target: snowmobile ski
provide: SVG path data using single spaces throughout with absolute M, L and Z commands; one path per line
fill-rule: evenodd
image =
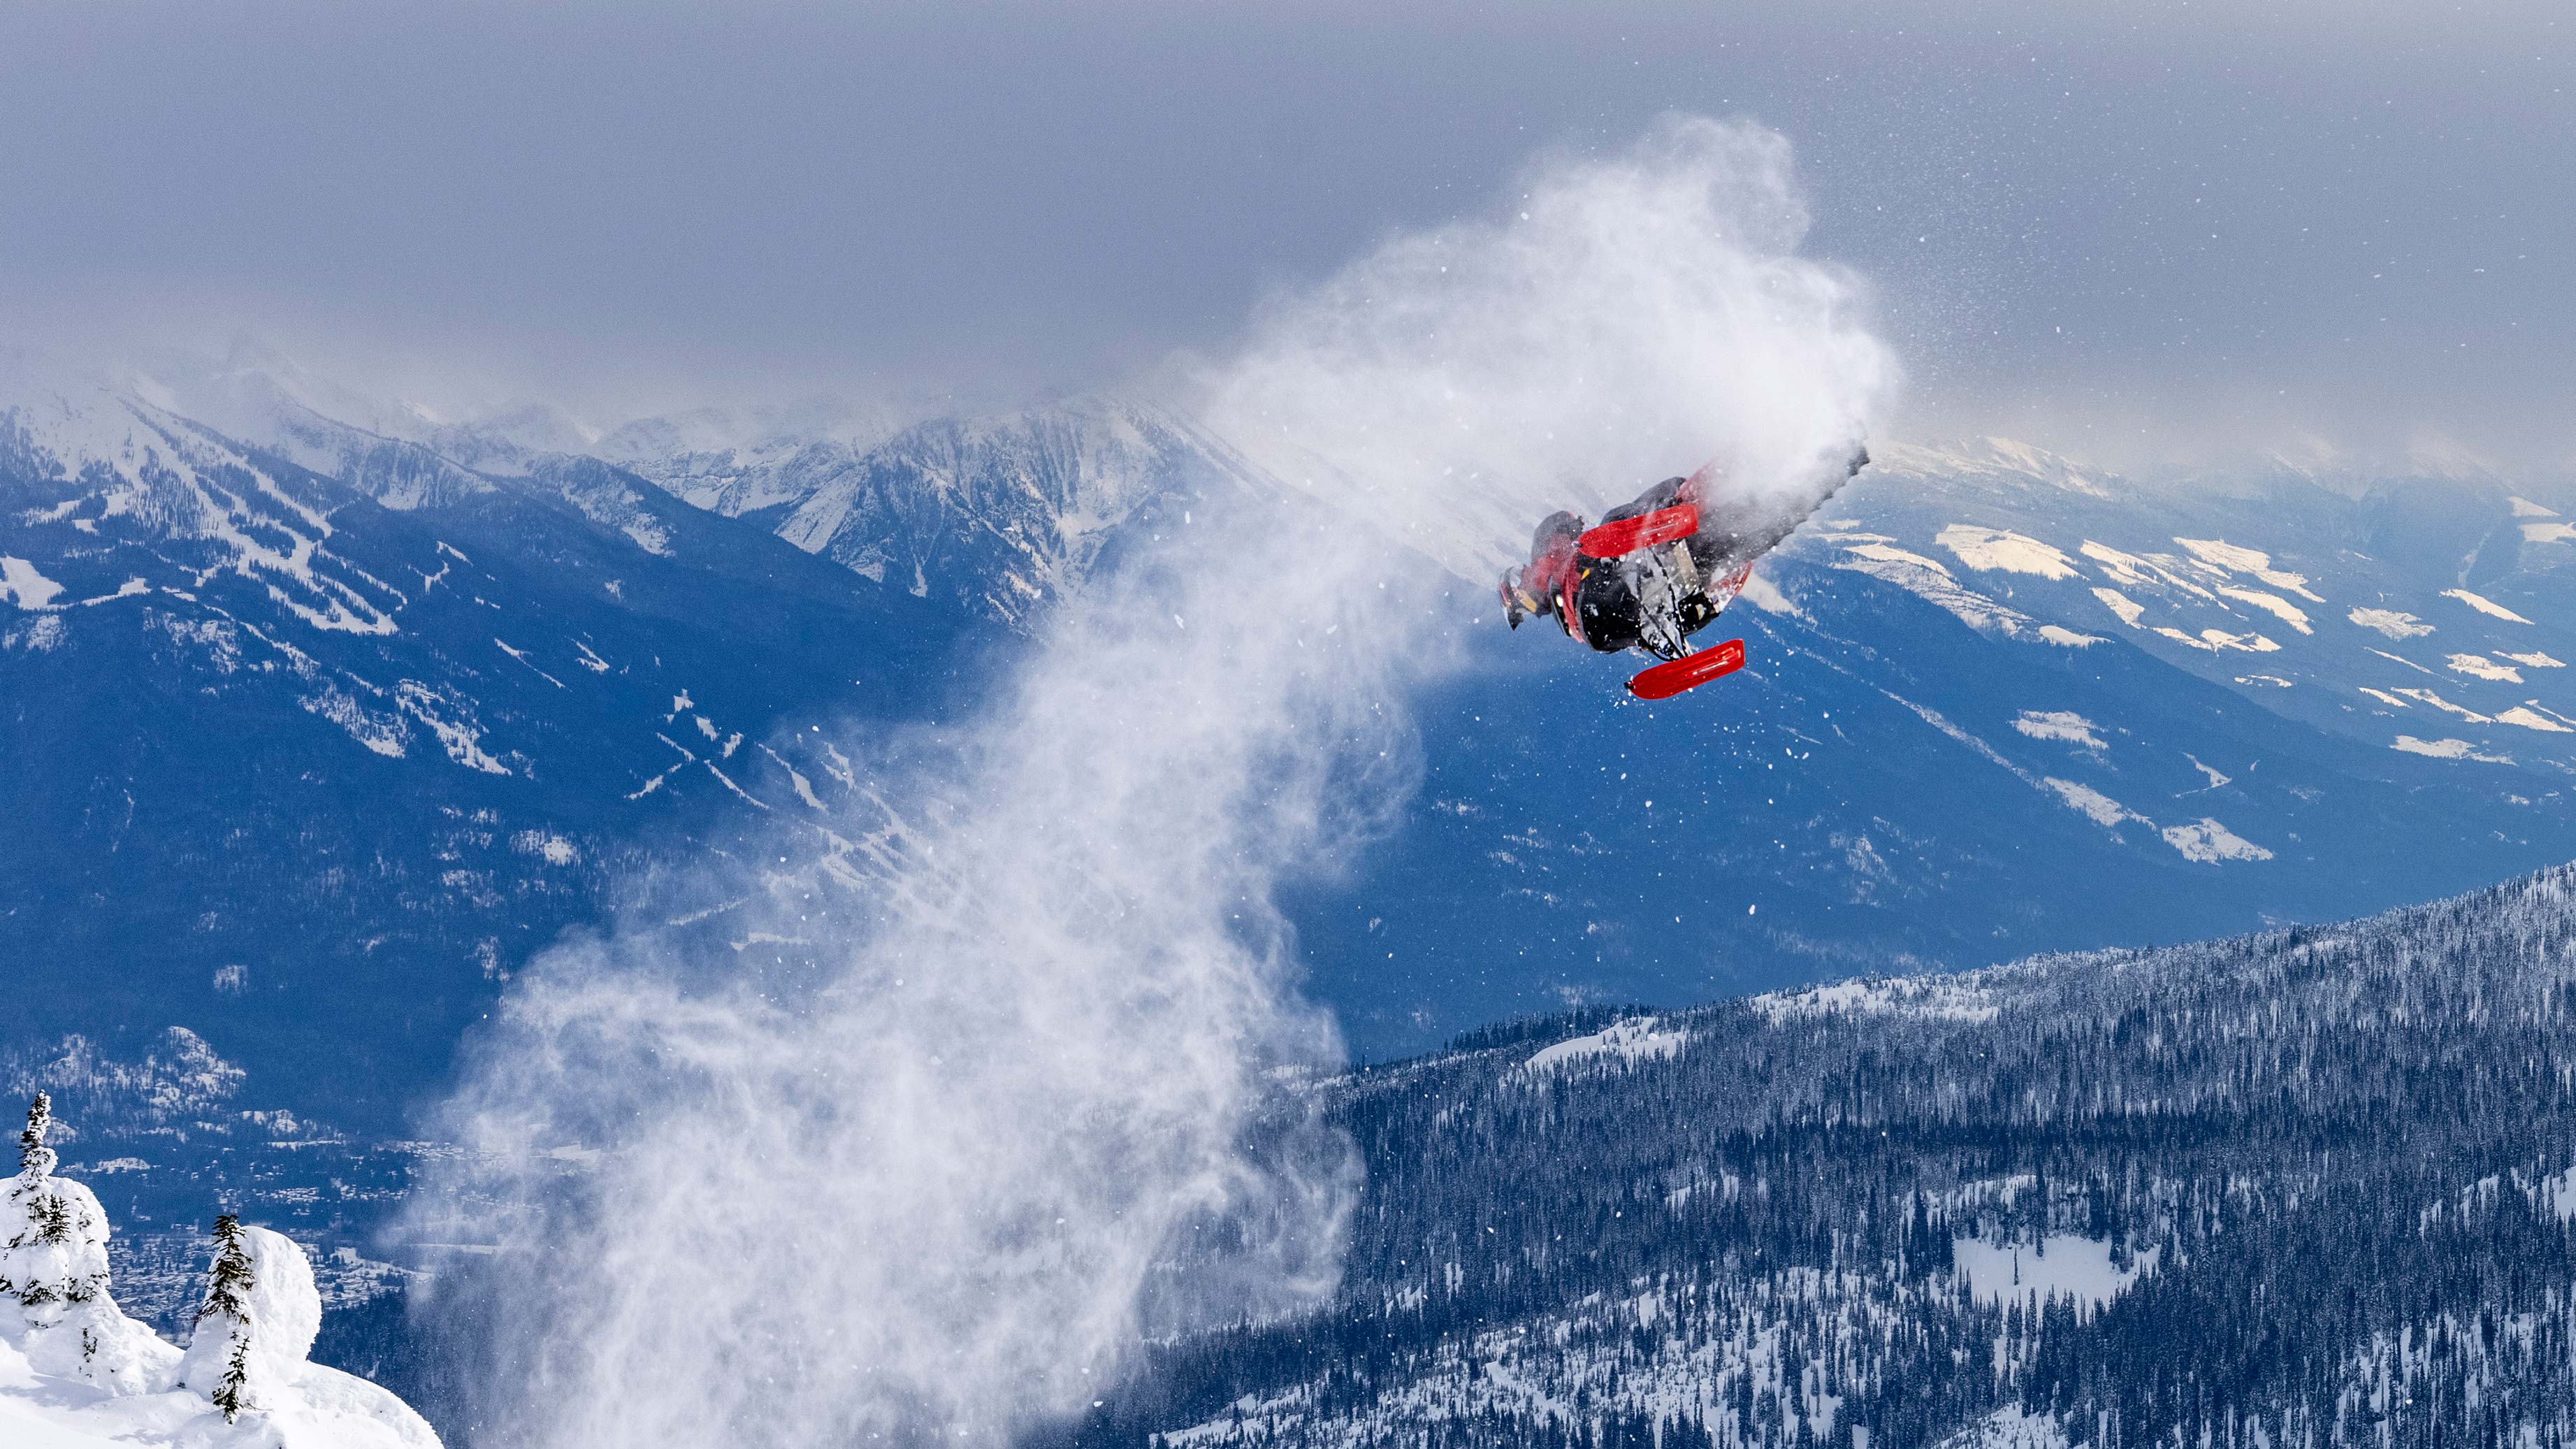
M 1616 559 L 1645 548 L 1687 538 L 1699 531 L 1698 509 L 1685 502 L 1626 519 L 1606 522 L 1583 533 L 1576 542 L 1579 553 L 1595 559 Z
M 1745 642 L 1740 637 L 1683 657 L 1657 664 L 1633 676 L 1628 683 L 1629 690 L 1640 699 L 1658 700 L 1677 695 L 1696 686 L 1741 668 L 1745 660 Z

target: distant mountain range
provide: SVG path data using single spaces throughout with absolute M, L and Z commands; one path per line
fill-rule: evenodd
M 243 1068 L 267 1105 L 385 1129 L 440 1078 L 455 1040 L 533 950 L 749 830 L 798 819 L 822 852 L 848 850 L 872 817 L 867 736 L 968 710 L 1034 622 L 1171 508 L 1272 488 L 1188 420 L 1143 403 L 1091 397 L 990 419 L 698 414 L 593 433 L 539 408 L 464 427 L 360 402 L 296 376 L 241 366 L 171 382 L 19 381 L 0 415 L 0 759 L 13 819 L 0 838 L 0 902 L 29 963 L 0 1016 L 0 1039 L 42 1057 L 67 1032 L 132 1056 L 180 1025 Z M 2286 473 L 2182 489 L 2137 485 L 2013 443 L 1879 448 L 1879 462 L 1772 562 L 1728 620 L 1751 641 L 1751 665 L 1721 685 L 1651 708 L 1623 694 L 1624 663 L 1498 626 L 1484 580 L 1459 580 L 1449 603 L 1469 664 L 1416 697 L 1425 796 L 1378 849 L 1291 900 L 1312 979 L 1364 1055 L 1409 1054 L 1498 1017 L 1591 1002 L 1681 1003 L 1867 969 L 1964 968 L 2037 950 L 2179 938 L 2378 909 L 2576 855 L 2565 790 L 2576 747 L 2568 510 L 2493 484 L 2401 479 L 2356 495 Z
M 1485 1017 L 1587 1001 L 1684 1002 L 1848 971 L 1970 966 L 2035 950 L 2179 939 L 2377 909 L 2576 855 L 2567 794 L 2576 760 L 2576 552 L 2554 506 L 2487 485 L 2405 479 L 2356 497 L 2289 474 L 2181 489 L 2136 485 L 2012 443 L 1880 447 L 1878 462 L 1774 557 L 1721 627 L 1750 643 L 1744 672 L 1662 706 L 1624 698 L 1621 667 L 1545 638 L 1497 638 L 1481 591 L 1462 586 L 1460 616 L 1488 667 L 1422 701 L 1427 796 L 1362 888 L 1312 915 L 1307 935 L 1321 990 L 1372 1049 L 1476 1025 L 1451 1003 L 1481 999 Z

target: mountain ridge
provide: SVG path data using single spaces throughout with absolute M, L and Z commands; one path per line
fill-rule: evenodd
M 1193 507 L 1228 507 L 1267 486 L 1187 419 L 1105 398 L 999 418 L 917 420 L 826 455 L 841 492 L 725 518 L 618 464 L 487 438 L 482 474 L 420 442 L 325 420 L 280 386 L 287 452 L 110 393 L 50 435 L 22 402 L 0 424 L 0 638 L 20 796 L 62 848 L 11 862 L 24 892 L 8 906 L 94 977 L 107 1022 L 21 1005 L 0 1032 L 27 1041 L 187 1025 L 269 1080 L 301 921 L 327 923 L 313 949 L 352 963 L 336 1018 L 395 1097 L 433 1081 L 446 1041 L 554 933 L 610 920 L 621 879 L 654 878 L 789 817 L 854 842 L 876 827 L 849 764 L 882 728 L 966 710 L 1047 617 Z M 2289 483 L 2237 498 L 2176 494 L 2004 441 L 1931 449 L 1896 446 L 1769 562 L 1729 622 L 1753 647 L 1742 675 L 1660 710 L 1627 699 L 1615 663 L 1500 628 L 1480 582 L 1454 587 L 1425 627 L 1452 637 L 1463 669 L 1418 689 L 1424 800 L 1353 868 L 1288 890 L 1308 982 L 1366 1056 L 1413 1052 L 1485 1021 L 1587 1000 L 1674 1003 L 1851 968 L 1966 966 L 2030 951 L 2336 916 L 2576 854 L 2562 802 L 2576 701 L 2557 692 L 2576 653 L 2576 555 L 2500 494 L 2438 539 L 2381 505 Z M 358 983 L 426 982 L 435 1013 L 370 1011 Z M 216 887 L 232 872 L 294 886 L 246 918 Z M 2413 553 L 2373 554 L 2374 530 L 2435 540 Z M 135 875 L 134 850 L 167 840 L 160 868 Z M 154 991 L 191 1007 L 140 1017 Z M 2487 559 L 2472 589 L 2458 551 Z

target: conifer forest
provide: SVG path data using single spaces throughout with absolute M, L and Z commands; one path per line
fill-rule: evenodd
M 2576 871 L 2564 870 L 2347 926 L 2290 929 L 2200 945 L 2043 958 L 1957 977 L 1879 980 L 1735 1002 L 1654 1020 L 1602 1011 L 1485 1030 L 1430 1058 L 1362 1070 L 1312 1089 L 1317 1108 L 1357 1142 L 1367 1170 L 1345 1278 L 1329 1311 L 1165 1340 L 1138 1382 L 1066 1434 L 1069 1442 L 1287 1446 L 1680 1445 L 1902 1449 L 1947 1441 L 2125 1446 L 2559 1445 L 2576 1431 Z

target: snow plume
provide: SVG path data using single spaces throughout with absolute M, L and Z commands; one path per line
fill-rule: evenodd
M 1593 516 L 1653 482 L 1717 460 L 1740 490 L 1785 498 L 1841 476 L 1839 468 L 1896 380 L 1894 357 L 1866 327 L 1857 279 L 1792 253 L 1809 224 L 1784 137 L 1757 127 L 1668 114 L 1628 151 L 1601 157 L 1545 157 L 1517 182 L 1494 215 L 1392 240 L 1310 293 L 1278 300 L 1259 320 L 1249 354 L 1214 380 L 1206 413 L 1213 425 L 1284 479 L 1371 516 L 1459 572 L 1481 581 L 1522 556 L 1536 520 L 1562 506 Z
M 1408 684 L 1451 663 L 1454 588 L 1405 541 L 1472 563 L 1512 554 L 1562 486 L 1586 503 L 1714 454 L 1757 478 L 1791 480 L 1849 444 L 1887 364 L 1850 320 L 1847 284 L 1780 255 L 1798 229 L 1778 142 L 1757 133 L 1674 120 L 1626 157 L 1537 172 L 1511 203 L 1534 218 L 1402 239 L 1263 319 L 1243 361 L 1202 374 L 1222 431 L 1255 449 L 1238 494 L 1197 498 L 1043 624 L 978 718 L 884 752 L 823 829 L 784 822 L 757 863 L 695 881 L 692 905 L 547 954 L 514 981 L 454 1108 L 466 1175 L 433 1199 L 468 1207 L 420 1236 L 498 1245 L 482 1298 L 449 1305 L 490 1325 L 486 1442 L 588 1446 L 997 1442 L 1107 1398 L 1126 1353 L 1145 1333 L 1292 1310 L 1332 1290 L 1356 1169 L 1349 1144 L 1313 1124 L 1298 1071 L 1338 1055 L 1330 1024 L 1301 1000 L 1278 887 L 1350 858 L 1403 807 L 1419 770 L 1401 706 Z M 1303 490 L 1266 487 L 1263 468 L 1292 458 Z
M 752 898 L 687 930 L 641 929 L 553 950 L 511 986 L 455 1128 L 475 1156 L 462 1201 L 497 1201 L 501 1269 L 486 1298 L 449 1307 L 496 1322 L 494 1441 L 576 1446 L 992 1442 L 1106 1396 L 1128 1348 L 1156 1329 L 1291 1309 L 1332 1290 L 1354 1171 L 1348 1145 L 1304 1120 L 1293 1070 L 1338 1058 L 1330 1023 L 1300 1001 L 1273 889 L 1300 862 L 1342 858 L 1409 794 L 1417 761 L 1399 724 L 1387 599 L 1424 607 L 1387 556 L 1337 535 L 1309 504 L 1220 524 L 1195 510 L 1177 549 L 1151 553 L 1048 623 L 984 718 L 885 760 L 886 811 L 853 801 L 813 836 L 776 835 L 759 877 L 731 876 L 709 894 Z M 438 1242 L 494 1231 L 481 1209 L 421 1230 Z

